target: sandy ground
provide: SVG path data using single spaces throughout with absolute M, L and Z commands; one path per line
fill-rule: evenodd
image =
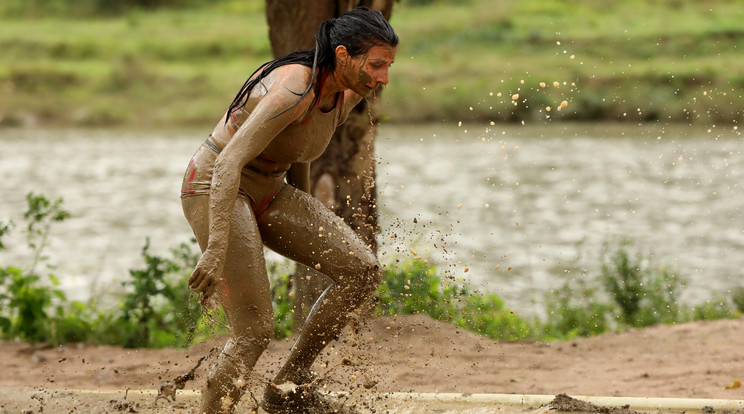
M 363 412 L 490 412 L 448 408 L 444 405 L 405 409 L 379 396 L 387 392 L 532 394 L 584 396 L 661 397 L 744 400 L 744 387 L 737 386 L 744 378 L 744 319 L 701 322 L 628 331 L 563 342 L 539 343 L 492 341 L 421 315 L 375 320 L 357 331 L 349 328 L 339 341 L 330 344 L 315 366 L 325 390 L 351 392 L 365 401 L 358 407 Z M 201 357 L 226 339 L 217 338 L 189 349 L 129 350 L 111 347 L 76 345 L 49 347 L 13 342 L 0 342 L 0 413 L 109 412 L 193 412 L 198 390 L 203 385 L 212 356 L 194 371 L 195 379 L 187 383 L 184 391 L 178 391 L 175 403 L 161 398 L 155 403 L 155 394 L 140 395 L 134 390 L 157 390 L 161 384 L 189 372 Z M 249 389 L 257 393 L 289 349 L 291 341 L 274 341 L 259 363 L 253 378 L 248 379 Z M 249 395 L 243 399 L 239 412 L 250 412 L 251 399 Z M 83 394 L 72 392 L 81 389 L 99 392 Z M 68 401 L 57 406 L 53 401 Z

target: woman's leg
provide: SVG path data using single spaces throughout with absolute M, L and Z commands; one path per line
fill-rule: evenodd
M 230 337 L 216 363 L 211 369 L 202 397 L 199 413 L 230 413 L 242 394 L 242 390 L 236 382 L 249 373 L 273 336 L 273 313 L 262 243 L 254 215 L 249 204 L 239 197 L 235 202 L 222 281 L 216 293 L 226 315 L 230 331 Z M 208 224 L 209 196 L 191 196 L 182 199 L 185 214 L 203 251 L 206 247 L 209 233 Z
M 305 265 L 316 269 L 328 276 L 333 282 L 320 297 L 310 312 L 303 328 L 286 361 L 272 380 L 276 384 L 291 382 L 298 384 L 307 381 L 311 365 L 325 346 L 339 334 L 348 321 L 351 312 L 365 302 L 376 290 L 381 280 L 382 270 L 370 248 L 363 243 L 350 227 L 312 196 L 286 184 L 268 208 L 258 216 L 258 224 L 264 244 L 276 252 Z

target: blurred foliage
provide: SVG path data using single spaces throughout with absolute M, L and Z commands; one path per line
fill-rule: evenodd
M 738 92 L 744 87 L 744 62 L 737 52 L 744 47 L 744 4 L 736 0 L 721 0 L 710 4 L 693 0 L 627 1 L 608 4 L 587 0 L 568 2 L 561 0 L 403 0 L 396 3 L 391 21 L 402 41 L 381 104 L 382 117 L 393 122 L 441 122 L 476 121 L 550 123 L 561 120 L 598 120 L 640 123 L 697 123 L 707 125 L 744 121 L 744 95 Z M 160 125 L 180 123 L 204 125 L 216 121 L 246 76 L 271 57 L 263 1 L 145 0 L 115 2 L 99 0 L 6 0 L 0 4 L 0 86 L 5 98 L 0 104 L 0 125 L 49 124 L 105 126 L 115 124 Z
M 415 314 L 417 313 L 429 315 L 433 318 L 494 339 L 517 340 L 531 336 L 531 330 L 527 323 L 505 307 L 503 302 L 497 295 L 480 293 L 466 284 L 456 283 L 447 283 L 436 273 L 436 268 L 420 259 L 389 264 L 378 292 L 377 313 L 381 315 Z
M 744 286 L 740 286 L 735 288 L 732 293 L 732 300 L 734 305 L 736 309 L 739 313 L 744 313 Z
M 49 270 L 53 269 L 44 253 L 52 223 L 64 221 L 70 214 L 62 208 L 62 199 L 51 202 L 45 196 L 28 193 L 27 198 L 28 208 L 23 218 L 29 223 L 25 229 L 27 246 L 33 259 L 28 266 L 12 266 L 0 267 L 0 338 L 57 344 L 72 342 L 86 342 L 117 345 L 128 347 L 144 347 L 187 346 L 194 337 L 201 313 L 185 282 L 199 257 L 186 243 L 172 250 L 172 258 L 163 258 L 149 254 L 149 240 L 142 249 L 145 268 L 130 270 L 130 279 L 123 283 L 125 293 L 118 307 L 111 309 L 101 309 L 93 299 L 87 304 L 76 301 L 69 301 L 59 287 L 59 281 Z M 0 222 L 0 237 L 7 235 L 12 226 Z M 36 271 L 43 266 L 44 272 Z
M 76 18 L 87 17 L 109 17 L 118 15 L 122 13 L 140 10 L 144 11 L 168 8 L 196 8 L 208 6 L 221 1 L 217 0 L 208 1 L 204 0 L 5 0 L 0 7 L 0 16 L 9 17 L 35 18 L 55 16 L 60 16 Z
M 47 265 L 44 253 L 47 243 L 47 237 L 52 223 L 64 221 L 70 214 L 62 208 L 62 198 L 52 202 L 40 195 L 30 193 L 26 196 L 28 208 L 23 217 L 29 222 L 25 229 L 26 242 L 32 257 L 32 262 L 24 268 L 17 266 L 0 267 L 0 331 L 3 337 L 20 339 L 31 342 L 48 341 L 54 343 L 61 342 L 72 336 L 78 323 L 66 317 L 63 305 L 66 301 L 64 293 L 57 288 L 59 282 L 51 271 L 53 266 Z M 0 223 L 0 237 L 7 235 L 11 229 L 10 223 Z M 37 271 L 39 266 L 44 266 L 44 271 Z
M 566 282 L 558 289 L 546 295 L 546 321 L 540 324 L 542 334 L 546 340 L 557 339 L 568 339 L 576 337 L 584 337 L 597 335 L 612 330 L 611 320 L 614 309 L 610 304 L 604 303 L 597 298 L 598 294 L 595 289 L 588 287 L 582 278 L 571 282 Z
M 291 336 L 294 323 L 294 314 L 295 300 L 292 281 L 292 276 L 289 271 L 282 271 L 283 267 L 279 263 L 274 263 L 269 266 L 268 272 L 271 286 L 272 303 L 274 315 L 274 334 L 276 338 L 286 338 Z
M 183 243 L 177 248 L 171 250 L 172 259 L 151 255 L 149 251 L 150 243 L 148 238 L 141 252 L 145 265 L 143 269 L 133 269 L 129 271 L 130 277 L 122 285 L 126 294 L 118 309 L 112 312 L 101 312 L 97 326 L 98 341 L 117 344 L 132 348 L 141 347 L 159 347 L 176 345 L 185 346 L 189 345 L 202 315 L 197 300 L 192 295 L 185 281 L 195 266 L 198 258 L 198 253 L 194 252 L 188 244 Z
M 663 323 L 672 323 L 678 321 L 680 312 L 678 304 L 680 290 L 684 287 L 684 281 L 679 278 L 676 273 L 664 267 L 657 269 L 652 269 L 650 264 L 639 252 L 634 255 L 629 252 L 630 240 L 621 240 L 619 244 L 605 260 L 601 270 L 601 279 L 605 287 L 620 310 L 623 322 L 630 326 L 637 327 L 643 327 Z

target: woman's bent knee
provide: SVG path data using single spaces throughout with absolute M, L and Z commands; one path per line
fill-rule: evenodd
M 253 314 L 238 322 L 232 322 L 231 329 L 231 341 L 233 342 L 232 351 L 236 356 L 252 365 L 268 346 L 273 336 L 273 318 L 269 316 L 257 317 Z
M 358 300 L 367 300 L 377 289 L 382 281 L 384 271 L 381 265 L 376 260 L 365 263 L 358 268 L 352 280 L 352 282 L 341 288 L 345 288 L 354 293 Z
M 374 292 L 379 287 L 383 280 L 384 270 L 379 262 L 375 261 L 374 263 L 367 267 L 366 273 L 370 289 Z

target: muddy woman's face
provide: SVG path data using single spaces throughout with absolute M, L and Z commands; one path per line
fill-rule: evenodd
M 366 96 L 380 85 L 386 85 L 388 82 L 388 72 L 390 67 L 394 61 L 397 48 L 389 45 L 383 46 L 374 46 L 365 53 L 354 57 L 349 57 L 348 63 L 344 66 L 342 76 L 347 88 L 362 96 Z

